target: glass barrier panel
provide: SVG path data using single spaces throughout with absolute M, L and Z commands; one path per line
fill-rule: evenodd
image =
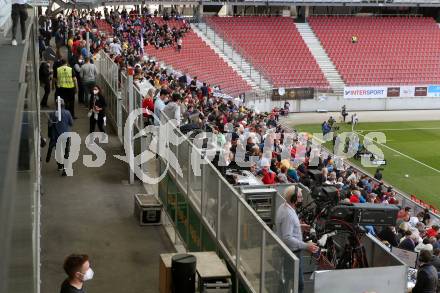
M 128 78 L 126 74 L 126 73 L 123 72 L 121 75 L 121 95 L 123 100 L 122 104 L 125 109 L 129 109 L 128 88 Z
M 134 109 L 142 109 L 142 96 L 138 89 L 135 86 L 134 88 Z M 144 124 L 143 115 L 138 117 L 136 123 L 139 130 L 140 130 L 144 128 Z
M 175 135 L 176 135 L 172 125 L 168 123 L 166 124 L 161 124 L 163 125 L 167 125 L 167 127 L 165 127 L 166 132 L 166 136 L 165 138 L 168 143 L 169 150 L 173 155 L 174 153 L 175 158 L 178 158 L 178 146 L 175 145 L 171 143 L 169 143 L 171 137 Z M 170 163 L 169 168 L 169 170 L 172 175 L 176 178 L 177 174 L 175 169 Z M 171 157 L 167 156 L 166 155 L 166 159 L 169 163 Z M 164 120 L 166 119 L 165 117 Z
M 215 251 L 217 250 L 217 246 L 215 240 L 216 239 L 213 239 L 204 225 L 201 225 L 201 251 Z
M 211 165 L 203 165 L 203 173 L 204 177 L 203 184 L 203 191 L 202 197 L 203 195 L 202 205 L 203 203 L 202 210 L 202 215 L 213 230 L 213 231 L 217 231 L 217 225 L 218 203 L 218 185 L 219 187 L 218 180 L 219 180 L 218 175 L 215 171 Z
M 293 290 L 294 272 L 294 259 L 285 251 L 282 248 L 272 235 L 265 233 L 264 260 L 264 288 L 260 291 L 269 293 L 276 292 L 290 292 Z
M 191 201 L 198 207 L 200 212 L 201 200 L 202 180 L 202 176 L 197 176 L 194 172 L 194 168 L 202 168 L 202 166 L 197 165 L 199 164 L 193 166 L 191 159 L 192 154 L 191 156 L 192 149 L 191 144 L 188 151 L 189 159 L 189 165 L 188 169 L 189 174 L 188 191 L 188 195 Z M 200 174 L 202 174 L 200 169 Z
M 171 177 L 167 176 L 167 188 L 168 186 L 167 193 L 167 212 L 171 218 L 174 224 L 176 221 L 176 213 L 177 199 L 177 195 L 178 191 L 173 179 Z
M 188 235 L 189 235 L 187 247 L 188 247 L 189 251 L 200 251 L 201 249 L 201 223 L 197 214 L 189 204 L 188 207 Z
M 176 200 L 177 198 L 176 207 L 176 227 L 179 234 L 184 243 L 188 243 L 188 205 L 184 194 L 178 190 L 177 195 Z
M 219 237 L 224 246 L 232 257 L 236 258 L 237 238 L 237 230 L 238 224 L 237 211 L 238 201 L 237 196 L 233 194 L 231 187 L 227 185 L 225 181 L 221 180 L 220 183 L 221 204 L 220 211 L 220 233 Z
M 239 269 L 248 280 L 256 292 L 260 292 L 261 264 L 262 236 L 262 225 L 251 211 L 240 201 L 238 205 L 240 209 L 240 234 Z
M 177 175 L 176 178 L 180 184 L 181 184 L 185 191 L 187 191 L 188 187 L 188 173 L 189 169 L 188 146 L 188 142 L 189 141 L 185 140 L 177 147 L 179 148 L 178 152 L 179 156 L 178 159 L 178 164 L 180 167 L 182 172 L 182 176 Z M 180 137 L 180 133 L 178 133 L 179 138 Z
M 167 202 L 167 194 L 168 190 L 167 186 L 168 186 L 167 182 L 168 178 L 166 175 L 158 184 L 158 191 L 159 197 L 163 204 L 165 205 Z M 165 166 L 161 158 L 160 160 L 159 158 L 158 162 L 160 166 L 160 175 L 165 170 Z

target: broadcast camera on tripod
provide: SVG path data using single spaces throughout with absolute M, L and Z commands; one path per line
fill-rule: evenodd
M 397 206 L 391 205 L 362 203 L 364 204 L 340 204 L 339 191 L 334 185 L 321 185 L 317 171 L 310 172 L 312 185 L 310 189 L 310 196 L 312 200 L 306 205 L 298 211 L 299 218 L 312 227 L 310 234 L 306 235 L 306 241 L 310 239 L 317 243 L 321 248 L 319 254 L 314 256 L 318 262 L 320 267 L 324 269 L 343 269 L 368 267 L 368 263 L 365 251 L 361 241 L 362 237 L 367 233 L 365 226 L 390 226 L 395 225 L 397 214 L 399 210 Z

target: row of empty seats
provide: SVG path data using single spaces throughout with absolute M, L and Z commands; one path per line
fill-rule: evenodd
M 230 17 L 226 18 L 214 17 L 206 17 L 205 19 L 208 24 L 228 42 L 237 46 L 246 59 L 262 72 L 265 77 L 271 82 L 274 87 L 314 87 L 324 89 L 328 89 L 329 85 L 318 65 L 301 36 L 297 30 L 292 18 L 276 17 L 263 17 L 254 16 L 250 17 Z
M 112 34 L 113 32 L 113 30 L 110 24 L 106 21 L 102 19 L 96 19 L 95 22 L 96 25 L 98 30 L 101 32 L 105 32 L 107 34 Z
M 242 93 L 251 91 L 252 89 L 248 83 L 240 76 L 218 55 L 199 37 L 192 31 L 188 31 L 183 38 L 183 46 L 181 51 L 178 53 L 175 47 L 171 47 L 157 50 L 152 45 L 145 48 L 146 54 L 153 56 L 157 59 L 171 66 L 175 69 L 193 76 L 197 76 L 200 81 L 206 82 L 212 85 L 219 85 L 222 91 L 233 96 L 236 96 Z
M 440 30 L 433 18 L 417 17 L 392 17 L 314 16 L 307 18 L 310 25 L 347 85 L 416 85 L 440 83 Z M 281 17 L 257 17 L 206 17 L 206 22 L 228 42 L 239 48 L 240 53 L 248 60 L 276 87 L 313 87 L 328 90 L 329 85 L 317 63 L 295 26 L 293 19 Z M 213 85 L 218 85 L 227 93 L 234 95 L 251 90 L 250 86 L 219 56 L 200 38 L 192 31 L 186 34 L 183 40 L 183 50 L 179 53 L 173 48 L 157 50 L 149 45 L 146 49 L 147 53 L 179 70 L 183 71 Z M 104 20 L 97 20 L 98 29 L 107 31 L 111 28 Z M 186 25 L 183 21 L 172 20 L 166 23 L 172 28 Z M 160 24 L 165 23 L 161 17 L 154 20 Z M 357 36 L 357 43 L 352 43 L 352 36 Z
M 178 53 L 175 47 L 166 48 L 157 50 L 151 45 L 145 47 L 145 54 L 152 56 L 177 70 L 184 72 L 192 76 L 197 76 L 199 80 L 210 84 L 219 86 L 225 93 L 235 96 L 253 90 L 232 68 L 192 31 L 188 31 L 183 38 L 183 49 Z M 166 24 L 171 28 L 181 28 L 187 25 L 183 20 L 170 20 L 166 21 L 158 17 L 153 21 L 160 25 Z M 105 32 L 111 34 L 113 28 L 104 20 L 96 20 L 96 24 L 99 31 Z
M 310 25 L 347 85 L 378 85 L 427 84 L 440 82 L 440 30 L 433 18 L 415 17 L 352 17 L 348 16 L 334 17 L 315 16 L 308 19 Z M 358 37 L 358 43 L 352 43 L 352 36 Z

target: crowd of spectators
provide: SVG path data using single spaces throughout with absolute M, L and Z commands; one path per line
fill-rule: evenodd
M 338 189 L 340 201 L 350 203 L 401 204 L 397 198 L 394 190 L 383 183 L 379 170 L 374 179 L 360 173 L 348 164 L 338 164 L 331 154 L 320 153 L 315 165 L 311 167 L 311 159 L 315 154 L 315 150 L 308 136 L 299 134 L 290 135 L 278 121 L 280 111 L 275 109 L 271 112 L 261 113 L 257 110 L 244 107 L 239 101 L 214 95 L 215 89 L 204 83 L 199 82 L 196 76 L 192 79 L 163 68 L 155 61 L 144 55 L 143 47 L 149 45 L 154 46 L 158 49 L 168 46 L 177 46 L 179 38 L 184 38 L 184 34 L 189 28 L 183 20 L 178 28 L 169 26 L 165 20 L 161 26 L 146 10 L 140 11 L 133 10 L 129 12 L 104 11 L 105 18 L 112 26 L 114 32 L 113 36 L 104 36 L 97 32 L 91 34 L 90 54 L 94 54 L 100 49 L 105 50 L 118 65 L 121 72 L 130 67 L 134 68 L 134 78 L 137 84 L 147 84 L 147 89 L 142 102 L 146 124 L 158 124 L 162 113 L 175 120 L 182 132 L 197 131 L 213 132 L 218 149 L 223 150 L 213 161 L 223 174 L 226 167 L 220 162 L 226 162 L 227 168 L 246 169 L 265 184 L 290 183 L 300 182 L 307 186 L 311 183 L 310 169 L 319 170 L 319 184 L 332 185 Z M 373 227 L 369 231 L 388 245 L 416 252 L 431 251 L 434 255 L 432 263 L 440 270 L 440 241 L 439 226 L 432 225 L 428 210 L 413 216 L 409 208 L 404 208 L 399 212 L 397 226 L 377 230 Z M 82 65 L 81 60 L 88 58 L 84 39 L 84 32 L 94 32 L 95 26 L 94 17 L 101 17 L 95 13 L 92 17 L 76 19 L 82 29 L 73 34 L 68 31 L 67 44 L 69 48 L 70 64 L 75 68 L 75 64 Z M 323 123 L 323 131 L 328 132 L 336 121 L 332 121 Z M 57 33 L 64 25 L 58 25 Z

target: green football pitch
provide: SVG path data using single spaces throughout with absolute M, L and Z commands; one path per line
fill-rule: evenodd
M 369 123 L 359 123 L 355 128 L 355 132 L 359 133 L 360 143 L 363 143 L 365 135 L 370 132 L 383 132 L 386 137 L 386 143 L 380 144 L 375 143 L 383 151 L 386 164 L 383 168 L 383 179 L 388 183 L 394 186 L 398 189 L 408 194 L 413 194 L 425 202 L 434 205 L 438 210 L 440 207 L 440 121 L 413 121 L 409 122 L 391 122 Z M 299 132 L 321 133 L 321 125 L 314 124 L 294 125 Z M 360 160 L 351 159 L 352 162 L 371 174 L 374 174 L 376 168 L 362 166 Z M 338 124 L 340 128 L 339 132 L 351 132 L 351 125 L 347 124 Z M 326 147 L 332 147 L 332 143 L 327 143 Z

